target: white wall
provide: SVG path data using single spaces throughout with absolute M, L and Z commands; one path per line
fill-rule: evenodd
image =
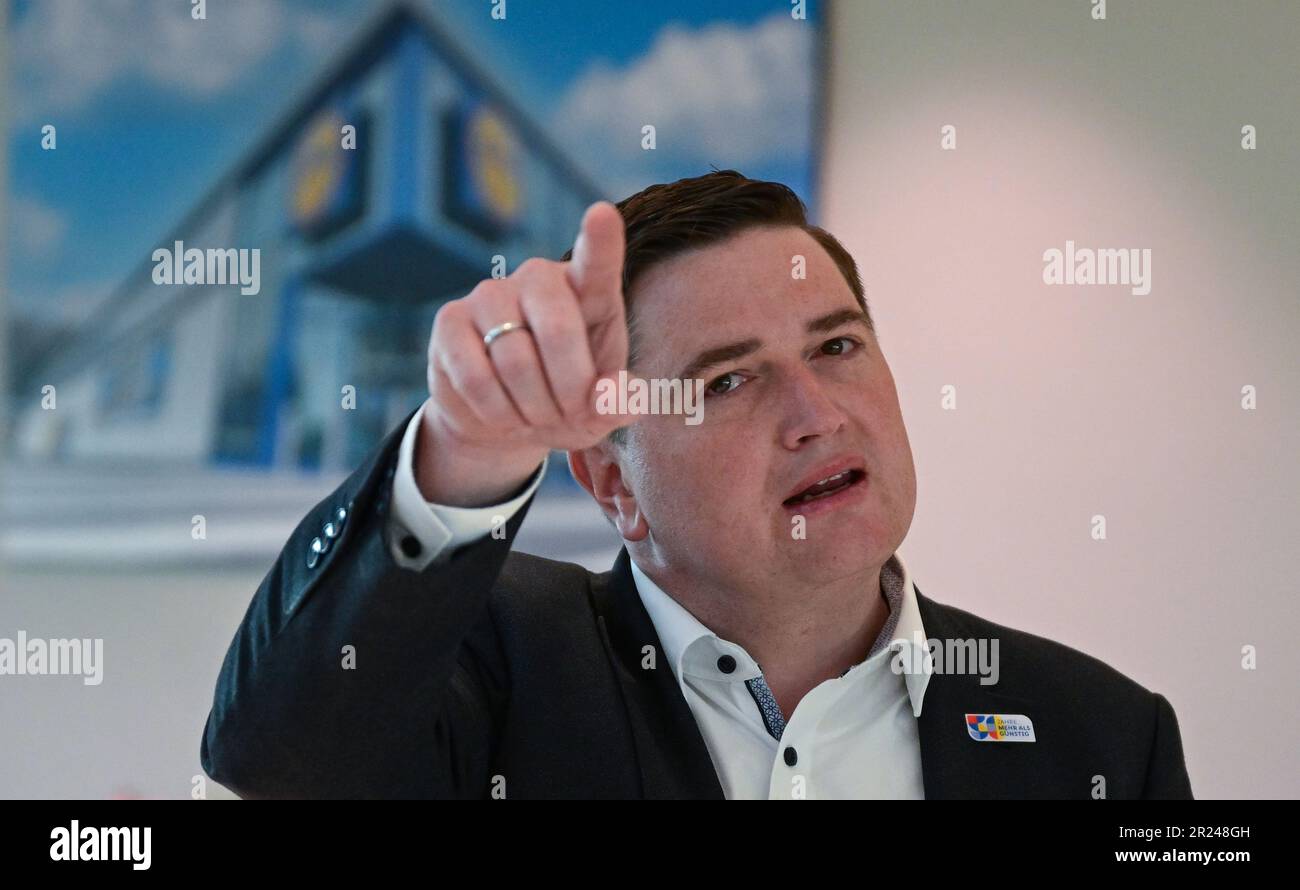
M 1294 570 L 1300 496 L 1300 349 L 1300 251 L 1300 87 L 1294 42 L 1300 31 L 1300 3 L 1110 2 L 1106 21 L 1091 20 L 1091 2 L 891 2 L 853 0 L 832 8 L 828 129 L 820 196 L 821 220 L 858 258 L 908 424 L 919 477 L 917 515 L 902 550 L 924 594 L 1081 648 L 1170 698 L 1178 714 L 1194 791 L 1199 797 L 1300 797 L 1300 655 L 1293 643 L 1300 619 Z M 1081 246 L 1152 249 L 1152 290 L 1144 297 L 1120 286 L 1046 286 L 1042 252 L 1069 239 Z M 940 150 L 940 128 L 957 127 L 957 150 Z M 941 387 L 956 387 L 957 410 L 940 410 Z M 1258 149 L 1242 150 L 1240 128 L 1257 127 Z M 1093 515 L 1106 516 L 1108 540 L 1091 539 Z M 1258 409 L 1241 409 L 1244 385 L 1258 388 Z M 1258 669 L 1242 670 L 1242 646 L 1257 648 Z

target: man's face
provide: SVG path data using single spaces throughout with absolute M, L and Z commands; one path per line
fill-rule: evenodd
M 828 583 L 883 564 L 905 538 L 914 513 L 917 480 L 891 371 L 848 285 L 832 259 L 812 237 L 794 226 L 747 229 L 722 243 L 682 254 L 648 269 L 633 290 L 638 355 L 630 374 L 646 378 L 698 377 L 705 380 L 702 423 L 689 426 L 681 415 L 641 416 L 629 429 L 618 459 L 625 482 L 647 522 L 654 554 L 671 569 L 721 585 L 771 585 L 773 578 L 806 584 Z M 823 497 L 797 502 L 789 500 L 811 483 L 841 471 L 849 484 Z M 806 258 L 806 278 L 793 277 L 795 255 Z M 717 348 L 730 346 L 732 356 L 719 359 Z

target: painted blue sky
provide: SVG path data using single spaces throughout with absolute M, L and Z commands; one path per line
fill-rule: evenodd
M 320 73 L 386 0 L 208 0 L 206 21 L 193 21 L 187 0 L 11 0 L 9 27 L 9 285 L 11 314 L 76 321 L 112 289 Z M 727 167 L 790 184 L 811 205 L 816 4 L 808 3 L 808 22 L 791 19 L 789 0 L 662 0 L 616 4 L 597 0 L 507 0 L 505 21 L 491 18 L 492 0 L 441 0 L 426 5 L 615 199 L 649 184 Z M 658 128 L 658 150 L 645 153 L 632 138 L 612 144 L 610 133 L 636 133 L 646 121 Z M 48 122 L 58 126 L 58 150 L 41 150 L 40 128 Z

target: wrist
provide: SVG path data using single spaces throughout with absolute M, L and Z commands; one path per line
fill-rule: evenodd
M 426 407 L 415 443 L 414 472 L 417 485 L 425 501 L 455 507 L 479 507 L 495 505 L 513 497 L 533 474 L 549 453 L 545 447 L 503 448 L 465 439 L 443 423 L 437 414 Z

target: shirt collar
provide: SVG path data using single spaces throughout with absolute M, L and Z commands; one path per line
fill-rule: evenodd
M 663 652 L 680 683 L 684 672 L 701 675 L 708 679 L 718 679 L 717 658 L 730 654 L 736 661 L 736 669 L 727 676 L 731 680 L 747 680 L 761 675 L 761 668 L 742 647 L 717 636 L 684 607 L 664 591 L 631 559 L 631 570 L 638 593 L 660 640 Z M 889 605 L 890 613 L 864 663 L 887 649 L 896 652 L 905 648 L 908 653 L 894 656 L 895 673 L 902 673 L 915 716 L 919 718 L 933 663 L 909 571 L 899 553 L 895 552 L 881 569 L 881 591 Z M 693 645 L 702 638 L 709 642 L 704 646 Z

